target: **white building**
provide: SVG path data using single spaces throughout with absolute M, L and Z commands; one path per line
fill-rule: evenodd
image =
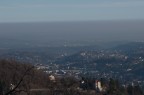
M 95 85 L 96 89 L 97 89 L 101 92 L 103 89 L 101 85 L 101 82 L 97 80 L 96 79 Z
M 51 81 L 55 81 L 55 77 L 52 75 L 50 75 L 49 78 Z

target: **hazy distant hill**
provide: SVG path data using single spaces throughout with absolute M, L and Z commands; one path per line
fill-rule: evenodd
M 114 48 L 112 48 L 118 51 L 122 52 L 130 56 L 137 57 L 144 57 L 144 42 L 131 42 L 131 43 L 120 45 Z
M 122 76 L 121 75 L 126 77 L 127 79 L 130 78 L 135 78 L 133 77 L 140 79 L 144 79 L 144 74 L 143 76 L 144 70 L 144 43 L 140 42 L 132 42 L 134 43 L 130 43 L 118 46 L 115 48 L 107 50 L 88 51 L 83 51 L 70 56 L 65 57 L 58 60 L 57 59 L 57 64 L 67 64 L 69 67 L 82 68 L 86 69 L 88 71 L 97 71 L 101 73 L 112 73 L 118 77 Z
M 48 47 L 44 46 L 40 47 L 36 46 L 38 47 L 31 47 L 15 48 L 10 49 L 8 48 L 1 48 L 0 51 L 0 59 L 5 59 L 5 58 L 18 60 L 18 61 L 31 63 L 33 64 L 40 63 L 44 64 L 48 64 L 58 59 L 59 58 L 75 54 L 75 53 L 86 50 L 96 50 L 94 49 L 100 50 L 100 48 L 99 47 L 94 45 L 95 46 L 66 46 L 52 47 Z
M 120 45 L 119 45 L 113 49 L 124 51 L 124 52 L 129 51 L 140 50 L 138 49 L 144 50 L 144 42 L 131 42 L 129 43 L 124 44 Z

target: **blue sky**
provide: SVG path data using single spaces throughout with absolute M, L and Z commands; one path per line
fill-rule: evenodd
M 119 20 L 144 19 L 144 11 L 143 13 L 144 7 L 144 0 L 0 0 L 0 22 L 24 22 L 51 21 L 86 21 L 105 20 Z

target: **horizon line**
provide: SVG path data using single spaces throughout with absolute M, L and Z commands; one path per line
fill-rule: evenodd
M 0 24 L 7 24 L 10 23 L 8 24 L 13 23 L 65 23 L 70 22 L 68 23 L 77 22 L 108 22 L 106 21 L 111 22 L 121 22 L 134 21 L 139 21 L 143 22 L 144 20 L 144 19 L 115 19 L 111 20 L 77 20 L 79 21 L 73 20 L 59 21 L 14 21 L 10 22 L 12 21 L 8 22 L 9 21 L 4 22 L 0 22 Z

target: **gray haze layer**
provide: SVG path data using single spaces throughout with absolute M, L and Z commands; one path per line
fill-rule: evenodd
M 95 22 L 52 22 L 46 23 L 42 22 L 36 23 L 1 23 L 0 26 L 0 43 L 3 44 L 14 44 L 18 43 L 23 44 L 29 43 L 34 44 L 34 43 L 41 44 L 60 43 L 65 41 L 68 42 L 73 42 L 84 41 L 82 42 L 88 41 L 86 42 L 95 41 L 100 41 L 104 42 L 111 41 L 143 41 L 144 39 L 144 21 L 97 21 Z

